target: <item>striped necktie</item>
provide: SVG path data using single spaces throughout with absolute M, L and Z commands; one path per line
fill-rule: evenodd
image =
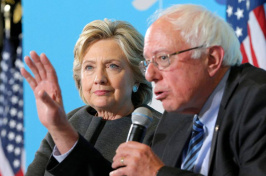
M 197 115 L 195 115 L 193 121 L 193 126 L 192 135 L 189 144 L 186 157 L 183 163 L 183 168 L 184 170 L 188 170 L 193 171 L 194 164 L 196 160 L 200 149 L 203 143 L 204 134 L 203 125 L 200 121 Z

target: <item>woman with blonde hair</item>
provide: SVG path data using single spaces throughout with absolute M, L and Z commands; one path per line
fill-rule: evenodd
M 125 141 L 131 124 L 131 116 L 133 111 L 140 106 L 144 106 L 151 110 L 153 118 L 153 122 L 148 129 L 143 142 L 147 144 L 151 143 L 152 135 L 161 114 L 147 105 L 151 101 L 152 95 L 152 88 L 150 83 L 146 81 L 138 67 L 139 62 L 143 60 L 143 37 L 133 26 L 126 22 L 122 21 L 111 21 L 106 19 L 93 21 L 85 26 L 74 48 L 74 60 L 73 69 L 74 79 L 81 98 L 87 105 L 76 109 L 67 114 L 64 112 L 62 97 L 55 70 L 44 53 L 39 56 L 35 51 L 30 52 L 30 56 L 25 56 L 25 62 L 29 67 L 33 74 L 33 76 L 23 68 L 21 72 L 23 76 L 31 86 L 35 96 L 39 119 L 44 126 L 48 129 L 48 133 L 43 140 L 40 147 L 36 153 L 33 161 L 28 168 L 26 175 L 30 176 L 47 175 L 110 175 L 112 159 L 119 144 Z

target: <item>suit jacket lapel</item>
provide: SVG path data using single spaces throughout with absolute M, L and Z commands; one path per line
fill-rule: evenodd
M 213 162 L 213 158 L 214 152 L 216 148 L 217 138 L 222 120 L 226 111 L 226 108 L 229 102 L 232 95 L 236 89 L 239 83 L 239 78 L 241 75 L 241 71 L 242 69 L 238 67 L 231 67 L 230 73 L 228 79 L 226 83 L 226 87 L 225 88 L 224 93 L 219 110 L 217 119 L 214 131 L 211 147 L 210 153 L 209 168 L 209 174 L 210 172 L 211 165 Z
M 155 136 L 152 147 L 155 153 L 161 158 L 165 165 L 176 167 L 178 163 L 179 164 L 181 163 L 179 162 L 182 157 L 182 152 L 184 147 L 189 139 L 191 132 L 193 119 L 193 115 L 184 115 L 173 113 L 167 113 L 165 112 L 160 122 L 156 131 Z

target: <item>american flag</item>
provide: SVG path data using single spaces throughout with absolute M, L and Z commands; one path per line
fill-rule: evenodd
M 242 53 L 243 59 L 243 63 L 248 62 L 254 65 L 254 66 L 262 68 L 266 70 L 266 19 L 265 14 L 266 4 L 266 0 L 227 0 L 226 17 L 228 22 L 232 25 L 239 40 L 241 44 L 240 48 Z
M 22 57 L 21 36 L 19 39 L 15 39 L 7 38 L 4 41 L 1 64 L 0 85 L 0 176 L 23 176 L 24 174 L 25 153 L 24 150 L 24 140 L 23 133 L 24 135 L 23 118 L 23 80 L 19 70 L 23 66 Z

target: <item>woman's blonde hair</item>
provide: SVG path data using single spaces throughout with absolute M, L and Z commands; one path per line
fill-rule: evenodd
M 132 72 L 134 76 L 135 82 L 140 84 L 137 92 L 133 93 L 131 99 L 134 106 L 136 107 L 142 104 L 146 104 L 150 102 L 152 98 L 152 87 L 150 82 L 148 82 L 142 74 L 138 66 L 140 61 L 144 60 L 143 53 L 143 36 L 130 24 L 124 21 L 113 21 L 106 19 L 102 20 L 97 20 L 93 21 L 85 26 L 74 48 L 73 76 L 80 95 L 83 101 L 88 104 L 82 92 L 81 81 L 81 67 L 83 59 L 86 53 L 87 48 L 96 42 L 100 40 L 107 39 L 114 39 L 119 45 L 126 56 Z

